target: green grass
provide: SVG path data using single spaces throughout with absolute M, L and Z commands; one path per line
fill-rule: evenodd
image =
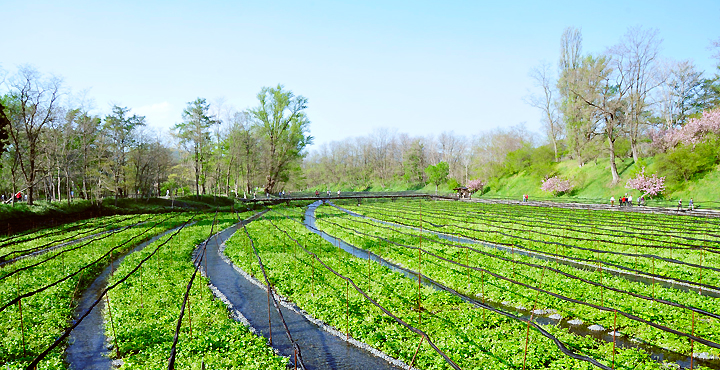
M 558 163 L 556 168 L 559 177 L 570 180 L 576 186 L 570 193 L 557 196 L 545 192 L 540 189 L 541 179 L 526 172 L 521 172 L 515 175 L 501 179 L 495 183 L 491 183 L 490 188 L 482 197 L 520 199 L 523 194 L 528 194 L 531 200 L 541 200 L 574 201 L 602 203 L 608 203 L 611 196 L 617 199 L 627 193 L 637 200 L 642 194 L 638 191 L 625 188 L 626 181 L 642 169 L 630 159 L 616 160 L 620 181 L 613 185 L 610 169 L 609 159 L 600 159 L 596 162 L 590 162 L 581 167 L 576 160 L 570 160 Z M 670 206 L 676 205 L 678 199 L 683 199 L 683 205 L 687 206 L 688 201 L 692 196 L 696 206 L 707 208 L 718 208 L 720 199 L 720 170 L 715 170 L 707 173 L 696 180 L 690 181 L 674 191 L 667 191 L 661 196 L 648 202 L 649 205 Z M 653 158 L 644 158 L 647 168 L 646 174 L 652 174 L 652 168 Z

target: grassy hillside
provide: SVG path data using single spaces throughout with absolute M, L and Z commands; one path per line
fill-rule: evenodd
M 512 176 L 493 181 L 483 197 L 521 198 L 522 194 L 526 194 L 535 199 L 556 199 L 560 201 L 581 201 L 604 202 L 613 196 L 617 199 L 626 193 L 631 194 L 636 200 L 641 194 L 637 191 L 625 188 L 626 181 L 642 169 L 630 159 L 617 160 L 618 171 L 621 179 L 617 184 L 612 185 L 612 177 L 610 171 L 609 159 L 600 159 L 596 162 L 591 162 L 580 167 L 577 161 L 571 160 L 558 163 L 556 168 L 559 177 L 571 180 L 575 187 L 572 192 L 556 197 L 541 190 L 541 178 L 531 175 L 525 171 Z M 683 184 L 676 189 L 666 191 L 660 199 L 655 199 L 651 203 L 661 205 L 661 204 L 672 205 L 676 204 L 678 199 L 683 199 L 683 205 L 692 197 L 696 204 L 704 204 L 709 207 L 720 207 L 720 169 L 716 169 Z M 653 173 L 653 158 L 648 158 L 644 160 L 647 169 L 646 174 Z

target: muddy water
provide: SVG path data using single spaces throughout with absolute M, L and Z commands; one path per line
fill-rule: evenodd
M 311 231 L 317 234 L 327 241 L 356 257 L 364 259 L 369 259 L 400 273 L 413 280 L 417 280 L 417 272 L 383 259 L 378 255 L 345 242 L 316 228 L 315 219 L 315 209 L 323 203 L 316 202 L 308 206 L 305 215 L 304 224 Z M 639 342 L 618 334 L 615 338 L 616 345 L 621 348 L 639 348 L 650 354 L 651 359 L 660 362 L 666 361 L 678 364 L 682 368 L 690 368 L 691 360 L 689 356 L 644 343 Z M 605 330 L 590 330 L 590 323 L 573 323 L 567 318 L 554 319 L 546 316 L 554 312 L 548 311 L 538 315 L 532 315 L 533 321 L 541 325 L 556 325 L 566 329 L 573 334 L 592 337 L 607 342 L 613 342 L 613 333 Z M 464 295 L 423 275 L 421 279 L 424 285 L 456 295 L 465 301 L 478 307 L 482 307 L 483 303 L 501 311 L 510 312 L 519 317 L 526 319 L 532 317 L 529 309 L 509 306 L 498 302 L 486 301 L 482 303 L 475 298 Z M 701 365 L 713 369 L 720 369 L 720 359 L 709 360 L 696 358 L 692 360 L 695 366 Z M 477 243 L 471 240 L 434 232 L 430 232 L 450 240 L 462 242 Z M 358 217 L 366 217 L 341 208 L 336 207 L 352 215 Z M 373 219 L 371 220 L 390 225 L 403 227 L 404 226 Z
M 112 361 L 108 356 L 109 352 L 105 334 L 103 311 L 105 304 L 104 299 L 90 313 L 72 332 L 69 339 L 69 344 L 65 352 L 65 359 L 71 369 L 81 369 L 102 370 L 111 369 Z M 134 252 L 139 251 L 162 237 L 179 229 L 179 227 L 167 231 L 148 240 L 138 245 L 133 249 L 117 257 L 112 264 L 106 267 L 102 272 L 82 294 L 74 313 L 75 318 L 82 316 L 100 296 L 107 285 L 107 281 L 111 275 L 128 255 Z
M 240 313 L 243 320 L 262 336 L 269 338 L 272 331 L 272 346 L 280 354 L 289 358 L 293 364 L 294 356 L 293 349 L 286 335 L 278 314 L 274 307 L 268 307 L 268 298 L 267 291 L 257 284 L 253 282 L 227 259 L 222 252 L 224 248 L 223 243 L 242 226 L 236 225 L 210 238 L 207 245 L 206 258 L 200 262 L 202 267 L 206 267 L 206 273 L 212 285 L 224 295 L 232 310 Z M 312 322 L 295 308 L 291 309 L 284 305 L 281 310 L 293 338 L 300 348 L 304 365 L 308 369 L 356 369 L 360 370 L 379 369 L 397 369 L 399 368 L 365 350 L 353 345 L 323 329 L 317 324 Z M 268 309 L 271 317 L 271 324 L 268 323 Z

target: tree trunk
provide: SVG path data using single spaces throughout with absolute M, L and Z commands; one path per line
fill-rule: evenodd
M 65 171 L 66 175 L 66 187 L 67 203 L 70 204 L 72 199 L 71 198 L 71 189 L 69 177 L 69 172 L 67 168 L 66 169 Z
M 613 179 L 612 183 L 613 185 L 618 183 L 619 181 L 619 177 L 616 164 L 615 161 L 615 152 L 614 139 L 610 138 L 608 138 L 610 154 L 610 161 L 611 171 Z
M 631 147 L 633 158 L 634 163 L 638 163 L 639 159 L 638 148 L 638 144 L 636 139 L 631 139 Z

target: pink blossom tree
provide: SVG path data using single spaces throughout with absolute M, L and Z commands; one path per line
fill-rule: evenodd
M 653 135 L 653 144 L 663 150 L 667 150 L 673 148 L 681 143 L 685 145 L 693 145 L 704 140 L 705 136 L 710 133 L 720 134 L 720 107 L 712 110 L 704 111 L 701 117 L 688 120 L 687 124 L 679 128 L 673 128 Z
M 643 167 L 640 173 L 637 174 L 635 178 L 632 178 L 627 181 L 625 188 L 631 189 L 638 190 L 642 192 L 644 196 L 648 196 L 652 197 L 662 192 L 665 188 L 665 177 L 657 177 L 655 173 L 650 176 L 645 176 L 645 167 Z
M 479 191 L 482 193 L 482 190 L 485 184 L 484 180 L 479 179 L 475 179 L 468 182 L 467 186 L 469 191 L 472 193 Z
M 557 176 L 552 176 L 554 177 L 547 178 L 542 182 L 541 189 L 546 192 L 551 192 L 555 195 L 570 191 L 574 186 L 570 182 L 570 181 L 566 179 L 562 179 Z

